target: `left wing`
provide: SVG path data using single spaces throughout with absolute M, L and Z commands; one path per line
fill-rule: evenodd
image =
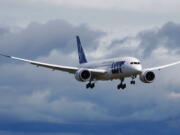
M 143 70 L 148 70 L 152 71 L 155 70 L 159 70 L 172 66 L 179 64 L 180 64 L 180 61 L 179 61 L 169 64 L 161 66 L 150 68 L 145 69 Z
M 38 67 L 43 67 L 48 68 L 54 70 L 58 70 L 70 73 L 75 74 L 76 71 L 80 69 L 77 67 L 64 66 L 51 64 L 39 62 L 38 61 L 34 61 L 21 58 L 10 56 L 4 54 L 0 54 L 0 56 L 2 56 L 16 60 L 17 60 L 29 63 L 33 65 L 36 65 Z M 98 69 L 88 69 L 89 71 L 97 75 L 101 75 L 106 73 L 107 72 L 106 70 Z

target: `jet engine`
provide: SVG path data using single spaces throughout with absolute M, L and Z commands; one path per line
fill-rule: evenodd
M 146 71 L 142 72 L 140 76 L 140 80 L 145 83 L 152 83 L 154 81 L 155 77 L 155 73 L 151 71 Z
M 75 74 L 76 81 L 77 80 L 83 82 L 89 81 L 91 78 L 91 72 L 89 70 L 85 69 L 79 69 Z

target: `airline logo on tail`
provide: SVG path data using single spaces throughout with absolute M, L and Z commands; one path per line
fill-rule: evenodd
M 79 36 L 76 36 L 77 44 L 78 49 L 79 61 L 80 64 L 87 63 L 87 60 L 83 49 L 81 43 Z

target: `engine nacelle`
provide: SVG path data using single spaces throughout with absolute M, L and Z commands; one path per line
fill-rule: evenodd
M 155 73 L 151 71 L 146 71 L 142 72 L 140 76 L 140 80 L 145 83 L 152 83 L 154 81 L 155 77 Z
M 77 80 L 83 82 L 89 81 L 91 78 L 91 72 L 89 70 L 85 69 L 79 69 L 75 74 L 76 81 Z

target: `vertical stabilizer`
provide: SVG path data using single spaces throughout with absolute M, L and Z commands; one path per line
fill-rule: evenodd
M 78 51 L 79 61 L 80 64 L 87 63 L 86 57 L 84 53 L 84 50 L 83 50 L 79 36 L 76 36 L 77 44 Z

